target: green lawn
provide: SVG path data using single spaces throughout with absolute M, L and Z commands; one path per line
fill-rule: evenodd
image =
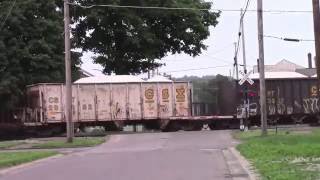
M 103 143 L 107 139 L 104 137 L 77 137 L 76 139 L 75 137 L 73 143 L 67 143 L 65 139 L 58 140 L 54 140 L 48 141 L 43 142 L 32 145 L 32 148 L 67 148 L 86 147 L 90 147 L 98 145 Z
M 241 139 L 243 143 L 236 148 L 248 159 L 251 161 L 263 179 L 269 179 L 276 180 L 280 179 L 287 180 L 299 180 L 320 179 L 320 131 L 318 130 L 308 134 L 298 134 L 282 131 L 277 134 L 273 131 L 270 132 L 268 137 L 260 137 L 260 131 L 239 132 L 235 134 L 235 137 Z
M 24 143 L 21 141 L 0 141 L 0 151 L 2 149 L 6 149 L 12 147 L 22 144 Z
M 40 151 L 38 152 L 0 152 L 0 168 L 3 168 L 18 165 L 24 163 L 33 161 L 39 159 L 44 158 L 58 154 L 56 153 L 58 152 L 48 151 Z

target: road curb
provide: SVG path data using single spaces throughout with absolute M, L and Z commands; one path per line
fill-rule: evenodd
M 45 158 L 40 159 L 33 161 L 25 163 L 11 167 L 6 168 L 1 170 L 0 168 L 0 177 L 10 173 L 17 172 L 19 170 L 21 170 L 28 167 L 38 164 L 47 162 L 53 160 L 58 159 L 64 156 L 63 154 L 59 154 Z
M 232 147 L 228 149 L 238 160 L 239 164 L 241 165 L 243 169 L 248 175 L 250 180 L 259 180 L 261 179 L 259 175 L 258 175 L 254 169 L 254 168 L 250 163 L 250 162 L 245 159 L 240 153 L 241 152 L 237 151 L 234 147 Z

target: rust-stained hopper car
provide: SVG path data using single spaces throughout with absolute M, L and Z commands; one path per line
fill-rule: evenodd
M 156 78 L 145 81 L 134 76 L 124 76 L 115 76 L 93 77 L 84 78 L 77 81 L 73 84 L 72 91 L 73 96 L 72 109 L 73 121 L 79 125 L 101 125 L 107 128 L 121 128 L 127 124 L 132 124 L 141 123 L 150 126 L 165 129 L 169 126 L 177 128 L 177 126 L 192 129 L 198 129 L 202 127 L 202 122 L 211 119 L 215 119 L 220 117 L 193 117 L 191 113 L 192 99 L 192 87 L 190 83 L 186 82 L 173 82 L 170 80 Z M 65 93 L 63 84 L 38 84 L 27 87 L 28 105 L 22 119 L 25 125 L 29 125 L 33 126 L 37 125 L 54 124 L 64 124 L 65 120 L 64 109 L 64 100 Z M 221 117 L 231 119 L 234 117 Z

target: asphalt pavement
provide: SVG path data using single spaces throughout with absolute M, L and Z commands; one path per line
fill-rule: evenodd
M 235 146 L 237 143 L 231 136 L 231 131 L 201 131 L 197 132 L 152 133 L 113 135 L 108 142 L 96 147 L 68 154 L 64 156 L 34 163 L 18 168 L 14 168 L 4 173 L 0 173 L 0 180 L 83 180 L 203 180 L 236 179 L 249 179 L 249 176 L 229 149 Z

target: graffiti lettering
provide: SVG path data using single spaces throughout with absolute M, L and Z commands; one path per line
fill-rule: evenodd
M 318 90 L 317 86 L 312 86 L 310 90 L 310 92 L 311 96 L 316 97 L 314 96 L 318 96 Z
M 122 110 L 119 103 L 118 102 L 114 105 L 113 103 L 112 108 L 112 112 L 111 110 L 112 117 L 113 119 L 117 118 L 121 113 L 122 115 Z
M 301 109 L 302 107 L 302 105 L 296 100 L 294 101 L 294 105 L 297 109 Z
M 276 104 L 275 95 L 275 91 L 273 90 L 269 90 L 271 91 L 267 91 L 267 105 L 268 109 L 267 107 L 268 113 L 270 115 L 275 115 L 276 113 Z
M 277 107 L 277 113 L 280 114 L 285 114 L 286 112 L 286 105 L 284 103 L 284 98 L 278 98 Z
M 256 116 L 258 113 L 258 104 L 256 103 L 251 103 L 250 105 L 249 103 L 248 114 L 250 116 Z M 237 118 L 245 118 L 246 116 L 246 110 L 243 104 L 241 104 L 241 105 L 237 107 Z
M 293 113 L 293 107 L 292 106 L 288 106 L 287 109 L 287 114 L 290 115 Z
M 169 109 L 167 105 L 160 105 L 160 111 L 163 113 L 165 113 L 169 112 Z
M 319 112 L 318 99 L 319 98 L 307 98 L 303 99 L 303 104 L 304 112 L 308 114 L 309 113 L 315 113 Z

